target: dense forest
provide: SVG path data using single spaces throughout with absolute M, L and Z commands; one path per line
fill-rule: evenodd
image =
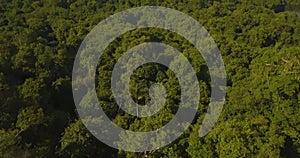
M 197 158 L 202 157 L 238 158 L 245 157 L 296 158 L 300 156 L 300 19 L 295 12 L 285 12 L 285 5 L 300 6 L 300 0 L 190 0 L 107 0 L 1 0 L 0 7 L 0 140 L 0 158 L 67 157 L 185 157 Z M 114 64 L 127 50 L 139 44 L 152 41 L 165 43 L 180 50 L 189 60 L 196 72 L 201 93 L 200 104 L 195 118 L 188 130 L 172 143 L 162 148 L 141 153 L 121 151 L 110 147 L 95 138 L 86 128 L 78 116 L 72 94 L 72 70 L 75 57 L 81 43 L 90 30 L 101 21 L 113 14 L 130 8 L 149 5 L 173 8 L 191 16 L 206 28 L 217 44 L 223 57 L 227 75 L 227 94 L 223 111 L 214 128 L 205 137 L 199 137 L 199 129 L 210 100 L 210 77 L 205 61 L 193 46 L 183 37 L 167 30 L 152 28 L 138 29 L 125 33 L 109 45 L 99 60 L 96 76 L 97 95 L 106 114 L 112 121 L 122 128 L 134 131 L 150 131 L 163 126 L 172 119 L 178 107 L 180 84 L 171 69 L 159 64 L 146 64 L 136 69 L 131 77 L 130 90 L 133 100 L 142 104 L 149 102 L 149 86 L 158 82 L 165 86 L 169 97 L 163 109 L 149 118 L 140 118 L 126 113 L 118 108 L 110 87 L 110 78 Z M 89 102 L 87 96 L 84 101 Z

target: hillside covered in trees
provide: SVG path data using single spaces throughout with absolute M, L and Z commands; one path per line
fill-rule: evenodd
M 190 0 L 107 0 L 1 0 L 0 7 L 0 145 L 0 158 L 23 158 L 47 157 L 51 158 L 112 157 L 185 157 L 197 158 L 201 157 L 240 158 L 245 157 L 295 158 L 300 157 L 300 20 L 296 13 L 284 11 L 287 4 L 299 6 L 300 0 Z M 102 20 L 116 13 L 129 8 L 148 5 L 168 7 L 178 10 L 194 18 L 206 28 L 217 44 L 223 57 L 227 75 L 227 94 L 223 111 L 214 128 L 204 137 L 199 137 L 199 129 L 210 100 L 210 76 L 205 62 L 194 47 L 183 37 L 166 30 L 151 28 L 134 30 L 126 33 L 111 43 L 99 60 L 96 78 L 97 94 L 103 108 L 111 120 L 122 128 L 134 131 L 150 131 L 163 126 L 172 119 L 178 107 L 180 85 L 173 72 L 166 67 L 159 64 L 146 64 L 138 68 L 131 77 L 130 90 L 133 100 L 141 104 L 149 102 L 150 98 L 148 93 L 150 84 L 159 82 L 165 86 L 169 97 L 161 111 L 148 118 L 139 118 L 126 113 L 118 108 L 110 88 L 110 78 L 114 64 L 121 55 L 131 48 L 141 43 L 155 41 L 167 44 L 178 49 L 190 60 L 199 80 L 201 95 L 199 109 L 193 123 L 181 137 L 164 148 L 142 153 L 119 151 L 108 146 L 98 140 L 88 131 L 79 118 L 73 101 L 71 80 L 73 63 L 80 44 L 89 31 Z

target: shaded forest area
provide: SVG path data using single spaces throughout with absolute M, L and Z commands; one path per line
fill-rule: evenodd
M 74 158 L 89 157 L 190 157 L 195 158 L 204 157 L 237 158 L 245 157 L 296 158 L 300 156 L 300 20 L 296 13 L 284 12 L 285 4 L 300 4 L 297 0 L 286 1 L 282 0 L 163 0 L 141 0 L 111 0 L 105 1 L 85 0 L 1 0 L 0 7 L 0 149 L 0 158 L 23 157 L 70 157 Z M 130 82 L 132 97 L 138 102 L 149 102 L 148 89 L 151 84 L 158 82 L 163 83 L 172 99 L 168 100 L 162 111 L 150 118 L 137 118 L 119 110 L 111 92 L 109 78 L 114 64 L 121 55 L 134 46 L 143 42 L 158 41 L 171 45 L 181 51 L 191 61 L 199 80 L 201 95 L 200 103 L 196 118 L 188 130 L 174 142 L 166 147 L 148 152 L 138 153 L 119 151 L 105 145 L 92 136 L 79 119 L 72 97 L 71 76 L 74 59 L 81 42 L 91 29 L 102 20 L 115 13 L 129 8 L 147 5 L 154 5 L 172 8 L 187 14 L 201 23 L 209 32 L 217 44 L 223 57 L 227 74 L 227 96 L 223 111 L 215 127 L 207 136 L 200 138 L 198 132 L 210 99 L 210 78 L 205 62 L 194 47 L 182 37 L 169 31 L 151 28 L 130 31 L 111 43 L 99 61 L 96 83 L 98 97 L 105 112 L 115 123 L 121 127 L 135 131 L 148 131 L 161 127 L 173 118 L 177 108 L 179 83 L 173 73 L 166 67 L 156 64 L 147 64 L 140 67 L 134 72 Z

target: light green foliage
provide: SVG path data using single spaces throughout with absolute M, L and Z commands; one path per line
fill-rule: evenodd
M 84 126 L 82 122 L 79 120 L 75 121 L 77 122 L 71 124 L 70 126 L 66 128 L 62 138 L 61 139 L 61 150 L 67 150 L 67 147 L 71 146 L 73 144 L 81 145 L 85 144 L 91 135 Z M 68 154 L 76 154 L 71 152 L 73 152 L 75 152 L 70 149 L 72 151 L 68 151 L 71 153 Z M 80 151 L 76 151 L 78 152 Z M 78 154 L 80 153 L 76 153 Z
M 74 0 L 3 0 L 0 4 L 0 138 L 0 157 L 74 157 L 188 157 L 220 157 L 239 158 L 244 157 L 297 158 L 300 153 L 300 47 L 300 18 L 291 12 L 284 12 L 285 7 L 291 11 L 296 11 L 300 4 L 299 0 L 177 0 L 155 0 L 98 1 Z M 118 151 L 103 144 L 93 137 L 78 118 L 73 101 L 71 86 L 71 75 L 74 58 L 83 39 L 96 24 L 114 13 L 130 8 L 146 5 L 156 5 L 176 9 L 191 16 L 203 24 L 218 45 L 225 64 L 227 75 L 227 96 L 223 111 L 216 125 L 207 136 L 200 138 L 199 131 L 210 100 L 210 76 L 205 62 L 197 50 L 184 38 L 169 31 L 156 28 L 138 29 L 125 33 L 109 45 L 99 60 L 95 82 L 100 105 L 111 120 L 119 126 L 134 131 L 149 131 L 162 127 L 172 119 L 176 113 L 180 99 L 180 86 L 175 74 L 168 68 L 159 64 L 145 64 L 136 69 L 130 79 L 130 94 L 133 100 L 142 105 L 147 104 L 150 100 L 149 89 L 152 84 L 159 83 L 165 87 L 167 95 L 166 103 L 160 111 L 151 117 L 139 118 L 128 114 L 118 107 L 111 91 L 110 79 L 113 68 L 118 59 L 127 51 L 136 45 L 146 42 L 163 42 L 181 51 L 192 65 L 199 80 L 200 104 L 194 122 L 180 138 L 163 148 L 141 153 Z M 83 107 L 90 107 L 89 92 L 80 100 Z M 150 143 L 156 144 L 161 139 L 168 138 L 167 134 Z M 92 119 L 93 123 L 101 124 L 102 119 Z M 143 142 L 132 142 L 124 135 L 129 144 Z
M 30 107 L 26 107 L 26 108 L 21 110 L 18 115 L 18 119 L 16 123 L 16 127 L 21 129 L 22 131 L 25 130 L 26 130 L 32 126 L 36 125 L 41 124 L 43 123 L 44 115 L 43 110 L 40 108 L 36 109 L 38 108 L 31 106 Z

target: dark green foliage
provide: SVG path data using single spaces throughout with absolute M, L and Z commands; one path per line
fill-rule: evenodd
M 76 0 L 2 0 L 0 4 L 0 139 L 0 158 L 19 157 L 134 157 L 231 157 L 272 157 L 295 158 L 300 156 L 300 19 L 295 13 L 284 12 L 285 5 L 295 11 L 300 4 L 299 0 L 191 0 L 141 0 L 116 1 Z M 197 116 L 188 130 L 174 142 L 163 148 L 143 153 L 130 153 L 110 148 L 93 137 L 78 118 L 72 97 L 71 80 L 73 61 L 81 42 L 87 34 L 96 24 L 114 13 L 133 7 L 155 5 L 176 9 L 190 15 L 204 25 L 216 42 L 222 54 L 227 73 L 227 96 L 223 111 L 215 127 L 207 136 L 200 138 L 198 132 L 210 99 L 210 76 L 205 62 L 194 47 L 183 37 L 166 30 L 152 28 L 134 30 L 126 33 L 111 43 L 99 60 L 96 78 L 97 94 L 103 109 L 112 121 L 121 127 L 134 131 L 148 131 L 162 127 L 172 119 L 178 108 L 180 97 L 180 86 L 174 73 L 166 67 L 159 64 L 145 64 L 134 71 L 130 83 L 130 92 L 133 100 L 143 105 L 150 101 L 149 88 L 153 83 L 160 83 L 165 86 L 168 96 L 165 106 L 156 114 L 147 118 L 134 117 L 121 110 L 115 102 L 111 91 L 110 80 L 113 67 L 117 60 L 129 49 L 144 42 L 161 42 L 176 48 L 185 55 L 192 65 L 199 80 L 201 98 Z M 82 101 L 89 103 L 88 97 Z

